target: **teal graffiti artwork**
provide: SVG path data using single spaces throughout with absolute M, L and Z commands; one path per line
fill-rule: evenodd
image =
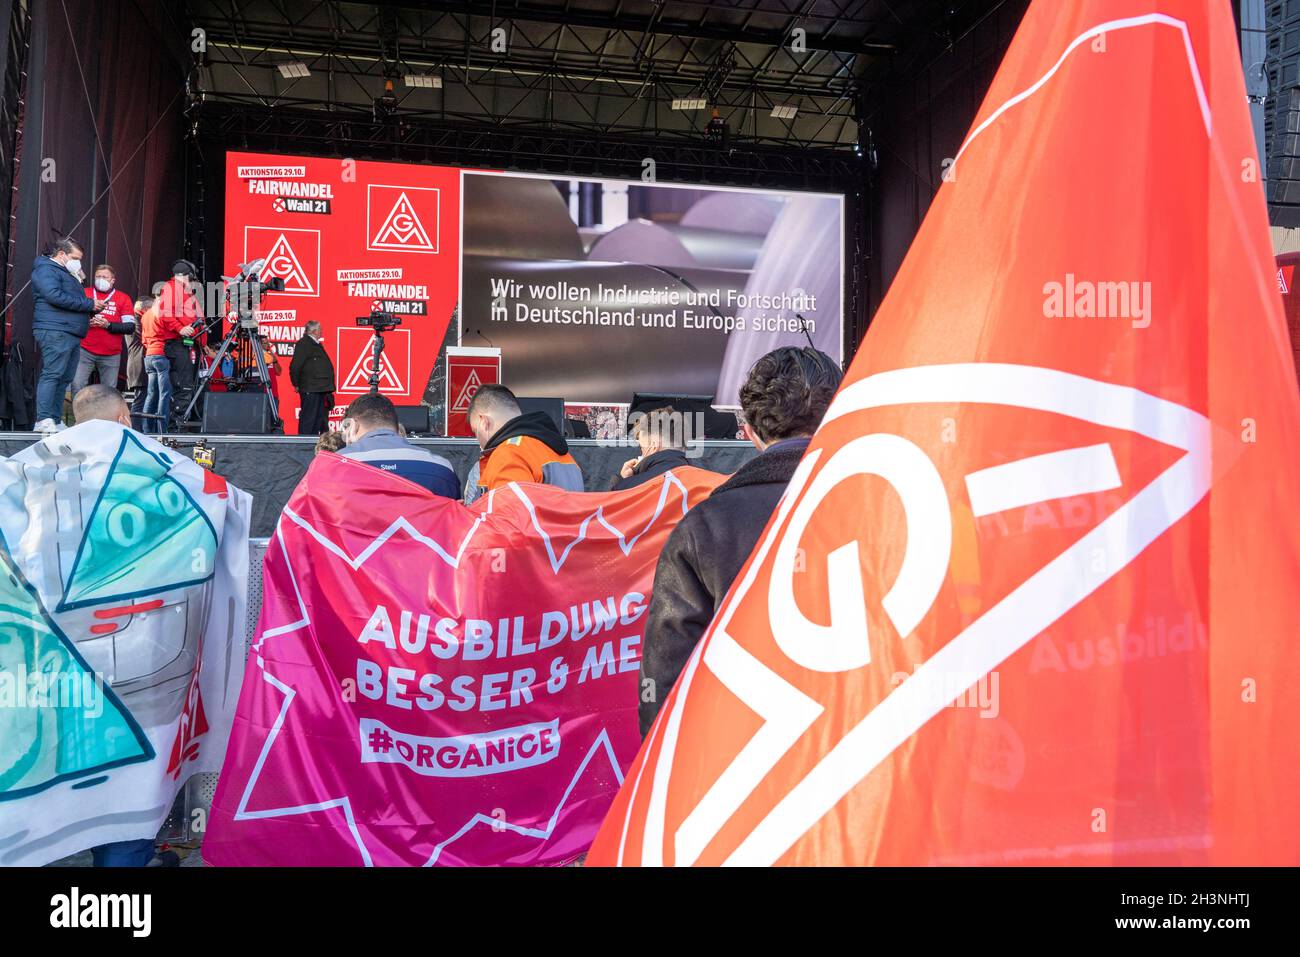
M 6 548 L 0 543 L 0 801 L 26 797 L 59 782 L 154 758 L 154 751 L 145 734 L 117 697 L 87 664 L 45 611 L 38 596 L 15 566 Z
M 199 584 L 212 578 L 218 540 L 211 522 L 186 489 L 168 475 L 169 465 L 126 432 L 90 517 L 59 607 L 60 611 L 153 594 L 175 588 Z

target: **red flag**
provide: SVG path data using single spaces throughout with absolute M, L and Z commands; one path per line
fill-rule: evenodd
M 1300 442 L 1300 402 L 1278 294 L 1232 16 L 1225 1 L 1034 3 L 843 386 L 761 541 L 665 705 L 591 851 L 590 864 L 1259 864 L 1300 862 L 1294 807 L 1300 788 L 1300 644 L 1300 496 L 1294 470 Z

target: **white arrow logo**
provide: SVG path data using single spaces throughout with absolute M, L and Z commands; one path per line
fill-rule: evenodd
M 1187 453 L 1077 541 L 947 642 L 899 686 L 833 745 L 726 859 L 727 864 L 771 865 L 843 797 L 944 706 L 928 690 L 933 676 L 960 675 L 977 682 L 1131 563 L 1203 498 L 1211 486 L 1210 420 L 1191 409 L 1134 389 L 1049 369 L 1011 364 L 972 363 L 900 369 L 871 376 L 842 390 L 822 423 L 873 408 L 930 403 L 999 405 L 1052 413 L 1145 436 Z M 904 505 L 909 528 L 903 567 L 885 603 L 904 640 L 935 598 L 934 568 L 947 565 L 946 551 L 933 545 L 951 522 L 933 524 L 930 464 L 915 460 L 913 444 L 879 433 L 851 442 L 832 454 L 815 480 L 808 481 L 824 450 L 813 451 L 799 466 L 745 575 L 684 670 L 670 710 L 655 728 L 665 738 L 652 777 L 640 863 L 651 866 L 663 863 L 667 795 L 684 705 L 700 662 L 764 722 L 722 772 L 673 835 L 677 865 L 692 864 L 765 777 L 825 709 L 758 660 L 729 633 L 732 618 L 773 549 L 777 553 L 767 599 L 773 633 L 786 656 L 817 671 L 849 671 L 869 662 L 860 611 L 832 602 L 832 624 L 816 627 L 790 611 L 786 553 L 832 488 L 853 474 L 881 474 L 899 491 L 905 480 L 922 490 Z M 1032 458 L 971 474 L 966 483 L 976 510 L 985 514 L 1049 498 L 1115 487 L 1114 457 L 1107 446 L 1090 446 Z M 854 596 L 862 593 L 860 581 L 850 585 L 848 563 L 842 549 L 828 556 L 830 577 Z M 792 511 L 797 519 L 781 531 Z
M 344 392 L 363 391 L 369 387 L 369 380 L 374 370 L 373 354 L 372 350 L 374 339 L 372 335 L 354 363 L 340 390 Z M 408 391 L 400 379 L 387 352 L 380 355 L 379 384 L 381 388 L 401 393 Z
M 281 233 L 266 258 L 265 275 L 276 276 L 285 280 L 285 292 L 304 294 L 315 294 L 315 289 L 310 277 L 303 267 L 284 233 Z
M 477 370 L 471 369 L 465 383 L 452 407 L 452 412 L 467 412 L 472 399 L 482 383 Z
M 372 239 L 370 247 L 374 249 L 386 249 L 435 252 L 436 250 L 405 191 L 402 191 L 381 226 Z

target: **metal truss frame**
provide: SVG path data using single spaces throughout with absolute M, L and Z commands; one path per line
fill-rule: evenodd
M 197 137 L 209 146 L 430 163 L 492 169 L 509 169 L 569 176 L 639 178 L 707 184 L 845 192 L 863 188 L 864 164 L 855 153 L 842 150 L 786 148 L 748 144 L 727 146 L 697 137 L 687 141 L 654 137 L 609 134 L 598 139 L 576 139 L 565 130 L 543 130 L 521 125 L 484 126 L 409 115 L 377 119 L 371 116 L 303 109 L 251 110 L 230 101 L 208 101 L 191 111 Z
M 864 77 L 892 63 L 908 28 L 894 12 L 899 0 L 833 0 L 655 0 L 649 13 L 625 13 L 622 1 L 608 15 L 540 2 L 436 2 L 375 5 L 322 0 L 291 11 L 284 0 L 186 0 L 186 15 L 206 39 L 199 84 L 207 98 L 265 109 L 284 107 L 361 111 L 372 109 L 386 79 L 397 80 L 395 112 L 438 119 L 577 130 L 593 134 L 642 133 L 684 138 L 702 135 L 714 109 L 729 127 L 730 139 L 768 145 L 844 148 L 856 143 Z M 400 87 L 404 72 L 433 72 L 443 81 L 440 92 Z M 300 60 L 325 82 L 282 79 L 277 66 L 289 60 Z M 674 98 L 707 98 L 711 111 L 671 111 Z M 787 104 L 799 108 L 793 120 L 774 119 L 771 109 Z M 805 31 L 807 51 L 795 54 L 789 45 L 797 29 Z M 493 53 L 493 36 L 505 40 L 505 50 Z
M 207 43 L 196 59 L 187 114 L 197 182 L 223 176 L 212 162 L 225 148 L 377 159 L 593 177 L 643 178 L 650 158 L 657 181 L 842 192 L 845 196 L 845 337 L 850 356 L 866 331 L 869 304 L 866 263 L 871 256 L 867 117 L 892 79 L 937 54 L 984 14 L 990 0 L 616 0 L 599 13 L 568 0 L 436 0 L 375 4 L 328 0 L 184 0 L 184 16 Z M 195 234 L 217 192 L 205 194 L 200 184 L 190 197 L 192 240 L 198 255 L 220 238 Z M 442 89 L 406 88 L 401 81 L 406 72 L 438 76 Z M 290 60 L 308 64 L 311 79 L 283 79 L 277 67 Z M 705 98 L 709 110 L 672 110 L 676 98 Z M 713 111 L 728 125 L 725 139 L 706 133 Z M 805 32 L 807 53 L 794 54 L 789 44 L 798 29 Z M 792 121 L 770 116 L 778 104 L 799 108 Z M 506 49 L 493 52 L 494 31 L 505 31 Z M 379 103 L 387 79 L 394 82 L 391 98 Z

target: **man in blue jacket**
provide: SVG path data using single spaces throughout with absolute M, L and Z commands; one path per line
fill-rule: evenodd
M 339 454 L 399 476 L 425 488 L 434 494 L 455 500 L 460 498 L 460 483 L 451 463 L 443 457 L 417 447 L 398 434 L 399 422 L 395 407 L 387 397 L 373 393 L 356 398 L 347 408 L 341 429 L 346 444 Z
M 35 259 L 31 279 L 34 302 L 33 333 L 41 352 L 41 366 L 37 386 L 35 432 L 50 432 L 63 430 L 63 405 L 65 393 L 74 380 L 80 356 L 80 344 L 89 329 L 89 317 L 103 309 L 107 301 L 98 301 L 86 296 L 83 290 L 81 261 L 83 252 L 80 246 L 71 238 L 61 238 L 53 244 L 53 253 Z

